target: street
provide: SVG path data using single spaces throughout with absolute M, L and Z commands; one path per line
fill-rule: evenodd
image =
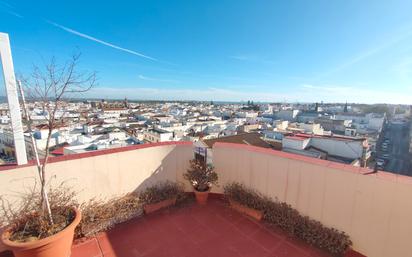
M 410 139 L 409 128 L 408 123 L 402 122 L 393 122 L 388 123 L 385 133 L 385 138 L 389 139 L 389 146 L 387 151 L 383 151 L 379 146 L 378 156 L 382 157 L 385 153 L 389 154 L 388 162 L 384 169 L 386 171 L 392 172 L 394 173 L 412 176 L 412 168 L 410 164 L 409 145 Z

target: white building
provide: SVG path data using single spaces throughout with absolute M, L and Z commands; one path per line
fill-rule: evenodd
M 277 119 L 289 121 L 295 121 L 296 118 L 300 111 L 298 110 L 280 110 L 275 114 Z
M 310 148 L 314 148 L 316 151 L 320 151 L 327 154 L 329 156 L 337 157 L 345 159 L 349 161 L 354 160 L 360 160 L 364 164 L 368 160 L 370 156 L 370 152 L 368 142 L 366 138 L 349 137 L 341 136 L 319 136 L 311 135 L 299 134 L 295 136 L 288 136 L 283 138 L 282 143 L 282 148 L 296 150 L 300 151 L 307 150 Z
M 173 141 L 173 133 L 162 129 L 156 128 L 152 129 L 151 129 L 144 132 L 144 140 L 148 141 L 152 143 L 161 142 Z

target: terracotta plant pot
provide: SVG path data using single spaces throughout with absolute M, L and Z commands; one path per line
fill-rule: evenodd
M 81 214 L 78 209 L 74 208 L 75 214 L 75 218 L 71 224 L 61 231 L 49 237 L 42 239 L 34 241 L 28 242 L 18 242 L 10 241 L 9 238 L 11 234 L 11 229 L 6 229 L 3 233 L 1 239 L 4 244 L 8 249 L 12 251 L 15 257 L 69 257 L 71 253 L 71 248 L 74 236 L 74 232 L 76 227 L 80 222 L 81 218 Z
M 154 212 L 163 208 L 170 207 L 168 206 L 175 205 L 176 203 L 176 197 L 169 199 L 167 199 L 157 203 L 149 204 L 144 205 L 144 212 L 147 214 Z
M 258 210 L 247 207 L 237 202 L 230 199 L 229 200 L 231 207 L 241 213 L 243 213 L 259 221 L 261 221 L 261 220 L 263 216 L 263 212 Z
M 198 204 L 203 205 L 205 205 L 207 203 L 208 197 L 210 191 L 210 187 L 207 191 L 202 192 L 198 191 L 195 188 L 194 191 L 195 197 Z

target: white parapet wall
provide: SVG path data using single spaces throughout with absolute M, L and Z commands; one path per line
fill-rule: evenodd
M 166 180 L 186 183 L 186 187 L 190 191 L 190 185 L 183 180 L 183 174 L 189 166 L 189 160 L 193 158 L 193 147 L 191 143 L 160 143 L 105 150 L 53 158 L 46 168 L 47 179 L 53 187 L 63 182 L 78 193 L 77 198 L 81 203 L 93 199 L 107 199 L 120 196 L 132 192 L 142 190 L 148 186 Z M 38 178 L 36 166 L 30 165 L 27 166 L 4 170 L 0 170 L 0 195 L 12 202 L 19 199 L 18 194 L 33 187 Z
M 353 241 L 353 249 L 369 257 L 408 256 L 412 256 L 411 246 L 412 228 L 412 178 L 383 172 L 373 173 L 367 169 L 315 159 L 273 150 L 244 145 L 239 145 L 224 143 L 215 143 L 213 150 L 213 159 L 216 170 L 220 176 L 219 180 L 220 188 L 214 188 L 214 192 L 222 192 L 225 184 L 233 181 L 240 182 L 274 199 L 288 203 L 302 214 L 317 220 L 323 224 L 346 232 Z

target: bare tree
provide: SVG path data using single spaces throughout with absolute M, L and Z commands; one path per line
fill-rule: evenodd
M 65 104 L 70 98 L 79 96 L 79 94 L 86 92 L 96 85 L 96 72 L 79 72 L 78 69 L 80 54 L 74 54 L 69 61 L 63 64 L 58 64 L 53 56 L 50 62 L 42 67 L 34 66 L 32 74 L 27 78 L 23 79 L 29 99 L 40 103 L 45 118 L 48 131 L 46 141 L 45 154 L 43 160 L 38 163 L 38 167 L 41 189 L 41 194 L 43 205 L 43 211 L 47 212 L 51 224 L 53 224 L 53 220 L 46 188 L 46 169 L 50 154 L 50 143 L 52 135 L 54 129 L 63 124 L 65 119 L 65 115 L 67 111 Z M 25 111 L 29 131 L 31 131 L 31 123 L 30 115 Z M 33 145 L 34 149 L 37 146 Z

